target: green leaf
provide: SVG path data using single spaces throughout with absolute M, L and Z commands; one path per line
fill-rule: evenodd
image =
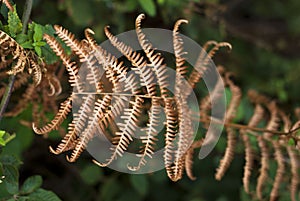
M 36 176 L 32 176 L 26 179 L 24 183 L 21 188 L 20 193 L 23 194 L 29 194 L 36 190 L 37 189 L 42 185 L 42 177 L 38 175 L 34 175 Z
M 15 38 L 18 33 L 21 33 L 22 29 L 22 24 L 20 19 L 16 11 L 16 7 L 14 5 L 14 11 L 9 11 L 8 16 L 8 26 L 10 35 L 14 38 Z
M 38 42 L 33 43 L 33 46 L 36 46 L 41 47 L 46 45 L 46 42 L 42 41 L 38 41 Z
M 28 196 L 19 196 L 18 199 L 18 201 L 30 201 Z
M 16 167 L 12 165 L 3 165 L 4 180 L 3 178 L 3 180 L 6 186 L 7 191 L 11 194 L 17 194 L 19 189 L 18 190 L 18 185 L 19 173 Z
M 56 55 L 51 49 L 49 46 L 50 45 L 46 45 L 42 47 L 41 46 L 42 52 L 42 54 L 44 58 L 46 63 L 48 64 L 52 64 L 56 62 L 57 60 L 58 62 L 58 57 Z
M 43 26 L 43 32 L 47 34 L 52 36 L 56 33 L 52 25 L 46 24 L 48 25 Z
M 32 41 L 27 41 L 23 43 L 20 43 L 20 45 L 24 48 L 29 49 L 33 49 Z
M 28 25 L 27 34 L 29 39 L 32 40 L 33 40 L 34 30 L 35 24 L 37 24 L 33 22 L 29 24 Z
M 41 47 L 37 46 L 35 46 L 34 49 L 38 56 L 41 57 L 42 53 Z
M 41 41 L 43 37 L 43 29 L 42 25 L 36 24 L 35 23 L 34 28 L 33 41 L 36 42 Z
M 0 130 L 0 138 L 4 138 L 3 137 L 6 132 L 2 130 Z
M 0 138 L 0 146 L 5 146 L 6 144 L 4 139 L 2 138 Z
M 149 186 L 148 180 L 147 180 L 145 175 L 132 175 L 134 174 L 130 175 L 130 181 L 132 185 L 137 192 L 143 196 L 145 196 L 147 193 Z
M 4 132 L 3 136 L 0 137 L 0 145 L 3 146 L 4 146 L 9 142 L 17 136 L 14 134 L 10 134 L 6 132 Z
M 156 10 L 155 5 L 153 0 L 139 0 L 139 3 L 144 11 L 149 15 L 151 16 L 155 16 L 156 14 Z
M 88 165 L 82 170 L 80 176 L 81 174 L 82 179 L 88 184 L 93 185 L 97 183 L 97 182 L 101 180 L 102 176 L 102 171 L 99 167 L 92 164 L 93 165 Z
M 0 158 L 0 162 L 4 165 L 8 165 L 17 166 L 23 163 L 14 156 L 12 155 L 1 155 Z
M 55 194 L 51 191 L 46 190 L 39 188 L 41 189 L 38 189 L 29 195 L 30 201 L 61 201 L 61 199 Z
M 23 33 L 19 34 L 18 34 L 15 39 L 17 43 L 18 42 L 19 44 L 23 43 L 28 40 L 28 36 L 25 34 L 21 34 Z

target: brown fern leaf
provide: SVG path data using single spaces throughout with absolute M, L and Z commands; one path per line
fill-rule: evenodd
M 144 98 L 136 97 L 134 102 L 132 102 L 132 108 L 128 108 L 124 109 L 124 115 L 120 117 L 125 120 L 122 124 L 121 122 L 117 123 L 120 130 L 121 131 L 119 131 L 115 133 L 115 137 L 113 139 L 113 145 L 111 148 L 112 153 L 110 157 L 106 160 L 108 161 L 104 163 L 97 162 L 98 165 L 103 167 L 107 166 L 113 162 L 118 157 L 122 157 L 122 156 L 125 150 L 126 151 L 129 144 L 133 139 L 134 133 L 137 127 L 138 119 L 141 114 L 143 99 Z
M 69 81 L 71 84 L 71 86 L 75 87 L 75 90 L 79 92 L 81 92 L 83 91 L 82 84 L 79 79 L 77 73 L 78 75 L 78 68 L 75 62 L 71 62 L 70 57 L 67 56 L 63 49 L 61 44 L 53 37 L 49 35 L 45 34 L 44 33 L 44 38 L 47 42 L 51 48 L 56 54 L 56 55 L 60 57 L 64 64 L 70 76 L 69 77 Z
M 49 96 L 55 96 L 59 95 L 62 91 L 61 83 L 60 82 L 58 78 L 54 75 L 53 74 L 51 75 L 46 74 L 45 77 L 48 83 L 48 87 L 50 91 L 46 94 Z
M 256 191 L 257 198 L 261 200 L 263 199 L 263 194 L 262 196 L 263 188 L 264 184 L 268 177 L 269 163 L 269 149 L 263 137 L 261 136 L 260 136 L 257 138 L 259 147 L 261 151 L 261 165 L 260 172 L 259 176 L 257 180 Z
M 266 105 L 269 111 L 271 116 L 269 121 L 266 127 L 267 130 L 278 130 L 280 122 L 279 113 L 278 109 L 276 105 L 275 101 L 272 101 L 266 104 Z M 263 132 L 264 137 L 268 138 L 272 137 L 272 133 L 265 132 L 264 134 Z
M 88 125 L 83 131 L 80 135 L 78 140 L 76 141 L 76 145 L 72 154 L 70 158 L 67 155 L 67 160 L 70 162 L 75 162 L 82 152 L 86 147 L 88 142 L 93 138 L 97 129 L 98 121 L 104 117 L 104 112 L 106 111 L 110 104 L 112 97 L 111 95 L 104 95 L 103 99 L 101 100 L 98 99 L 96 103 L 95 102 L 95 106 L 92 117 L 90 115 L 87 125 Z
M 136 72 L 136 74 L 140 75 L 140 84 L 141 86 L 145 86 L 147 90 L 147 93 L 150 94 L 155 95 L 156 93 L 155 83 L 153 81 L 153 76 L 151 76 L 152 72 L 151 68 L 147 65 L 147 62 L 145 58 L 139 53 L 135 51 L 129 46 L 120 41 L 113 35 L 109 32 L 109 27 L 105 27 L 105 33 L 108 38 L 112 44 L 114 46 L 130 61 L 133 66 L 132 70 Z
M 81 43 L 81 42 L 76 39 L 74 34 L 70 32 L 66 29 L 58 25 L 54 25 L 54 28 L 58 36 L 65 42 L 68 47 L 70 47 L 73 52 L 79 57 L 81 62 L 84 62 L 88 60 L 89 56 L 88 52 L 83 47 Z
M 179 32 L 179 26 L 183 23 L 188 23 L 188 21 L 186 20 L 179 20 L 175 23 L 173 31 L 173 41 L 174 53 L 176 61 L 176 81 L 179 81 L 175 83 L 179 85 L 180 85 L 180 77 L 184 78 L 187 72 L 187 67 L 185 64 L 185 59 L 183 56 L 188 53 L 187 52 L 183 52 L 183 39 L 180 37 Z
M 290 160 L 291 175 L 290 188 L 290 197 L 292 201 L 296 201 L 297 192 L 299 181 L 299 177 L 298 170 L 299 166 L 298 161 L 298 155 L 293 147 L 287 144 L 289 143 L 287 138 L 285 137 L 287 136 L 282 136 L 279 142 L 283 147 L 285 144 L 288 155 L 288 156 Z M 285 132 L 289 132 L 292 126 L 291 125 L 291 121 L 287 115 L 281 110 L 279 110 L 279 113 L 280 117 L 282 120 Z M 279 167 L 279 159 L 278 161 L 278 169 Z
M 141 27 L 141 21 L 146 18 L 144 14 L 140 14 L 136 19 L 136 23 L 135 24 L 137 36 L 140 44 L 147 57 L 150 62 L 150 63 L 147 64 L 152 68 L 157 79 L 157 83 L 159 86 L 160 91 L 162 96 L 164 97 L 166 96 L 168 92 L 168 88 L 169 84 L 167 80 L 168 76 L 166 72 L 167 70 L 166 65 L 163 58 L 159 53 L 155 53 L 155 48 L 153 48 L 151 43 L 147 40 L 145 34 L 142 32 Z
M 221 179 L 230 165 L 233 159 L 234 153 L 234 148 L 236 143 L 235 130 L 232 128 L 228 127 L 226 128 L 227 136 L 227 146 L 225 152 L 224 157 L 221 159 L 220 164 L 215 175 L 216 180 L 221 180 Z M 225 123 L 232 122 L 236 114 L 236 110 L 240 102 L 241 98 L 241 92 L 240 88 L 235 85 L 230 79 L 231 74 L 227 73 L 225 75 L 225 80 L 226 84 L 228 84 L 232 94 L 231 100 L 227 109 L 225 120 Z
M 254 151 L 250 142 L 249 136 L 247 134 L 247 130 L 241 128 L 240 133 L 242 135 L 242 139 L 245 146 L 245 158 L 246 162 L 244 168 L 243 185 L 246 193 L 250 193 L 249 185 L 250 183 L 250 178 L 252 171 L 253 167 L 254 155 Z M 258 124 L 263 118 L 264 114 L 264 110 L 261 105 L 257 104 L 255 107 L 254 112 L 248 124 L 249 127 L 256 127 Z
M 176 108 L 176 106 L 174 107 L 176 104 L 175 100 L 171 98 L 165 99 L 165 103 L 166 123 L 166 131 L 164 153 L 164 158 L 165 166 L 168 176 L 172 181 L 176 181 L 180 179 L 182 174 L 178 174 L 183 170 L 183 161 L 181 157 L 177 159 L 175 166 L 174 164 L 175 158 L 175 154 L 177 147 L 175 142 L 176 142 L 177 133 L 178 127 L 178 114 Z M 173 169 L 176 168 L 176 170 Z
M 94 94 L 89 94 L 87 95 L 82 97 L 82 95 L 76 96 L 72 99 L 79 101 L 82 100 L 81 102 L 82 102 L 77 112 L 73 110 L 74 113 L 73 116 L 74 117 L 71 124 L 69 124 L 68 130 L 69 130 L 67 134 L 64 137 L 62 141 L 57 147 L 58 148 L 54 151 L 55 150 L 50 147 L 50 151 L 55 154 L 59 154 L 63 152 L 67 151 L 73 148 L 74 144 L 74 143 L 77 138 L 87 125 L 88 114 L 92 113 L 93 109 L 93 104 L 95 100 Z
M 78 107 L 68 128 L 68 132 L 55 150 L 50 147 L 50 151 L 56 154 L 71 150 L 72 154 L 66 157 L 68 161 L 75 162 L 91 140 L 96 137 L 106 137 L 112 144 L 110 148 L 110 154 L 104 162 L 93 161 L 98 165 L 107 166 L 123 156 L 125 152 L 134 147 L 135 142 L 143 144 L 136 154 L 137 164 L 127 164 L 128 170 L 137 171 L 144 167 L 151 159 L 158 146 L 156 141 L 159 137 L 159 122 L 163 123 L 163 127 L 165 144 L 163 156 L 164 164 L 168 177 L 173 181 L 177 181 L 182 178 L 184 171 L 191 180 L 196 179 L 192 172 L 193 156 L 195 149 L 206 145 L 203 139 L 197 140 L 193 139 L 195 131 L 193 125 L 192 109 L 188 108 L 189 96 L 205 74 L 215 70 L 210 63 L 217 50 L 223 47 L 231 48 L 230 43 L 222 42 L 208 41 L 204 46 L 193 69 L 189 69 L 185 58 L 188 53 L 184 51 L 183 39 L 179 33 L 179 26 L 187 20 L 180 20 L 175 23 L 173 31 L 173 46 L 175 54 L 176 73 L 174 77 L 174 85 L 168 78 L 167 67 L 161 53 L 155 49 L 147 38 L 141 27 L 145 15 L 141 14 L 137 17 L 135 22 L 137 39 L 144 53 L 136 52 L 130 45 L 122 42 L 105 27 L 104 31 L 113 46 L 117 48 L 130 62 L 130 67 L 126 66 L 113 55 L 97 44 L 93 36 L 94 32 L 90 29 L 85 30 L 85 39 L 78 41 L 73 34 L 58 25 L 54 26 L 58 36 L 79 58 L 80 63 L 73 62 L 55 38 L 45 34 L 44 38 L 56 54 L 60 57 L 68 72 L 69 80 L 75 91 L 61 106 L 53 121 L 41 128 L 37 128 L 34 123 L 34 130 L 40 133 L 46 133 L 57 128 L 66 117 L 71 108 L 71 102 Z M 255 109 L 247 126 L 234 123 L 237 109 L 240 105 L 241 95 L 241 90 L 231 79 L 231 75 L 221 66 L 217 70 L 223 79 L 216 80 L 215 87 L 209 96 L 200 97 L 200 120 L 204 128 L 208 128 L 210 123 L 219 124 L 223 123 L 219 118 L 215 118 L 209 111 L 213 106 L 212 100 L 220 97 L 220 91 L 224 88 L 223 80 L 231 92 L 232 96 L 228 105 L 225 123 L 227 138 L 227 146 L 215 176 L 217 180 L 221 179 L 229 167 L 234 157 L 234 150 L 237 142 L 236 133 L 238 130 L 245 146 L 245 159 L 243 183 L 246 192 L 250 193 L 250 178 L 254 170 L 254 146 L 250 141 L 250 134 L 257 140 L 261 166 L 259 172 L 256 188 L 256 196 L 259 200 L 264 198 L 264 188 L 269 178 L 269 167 L 271 160 L 275 160 L 277 164 L 272 190 L 269 195 L 271 200 L 279 199 L 279 190 L 284 179 L 286 154 L 289 158 L 292 177 L 290 181 L 291 200 L 296 200 L 296 193 L 299 182 L 297 157 L 298 151 L 288 144 L 289 140 L 300 141 L 297 131 L 300 123 L 291 124 L 288 117 L 280 110 L 274 101 L 253 91 L 249 91 L 249 99 L 254 103 Z M 5 55 L 13 55 L 13 60 L 16 64 L 16 71 L 21 71 L 26 62 L 25 56 L 29 56 L 4 34 L 0 35 L 1 51 L 5 53 L 1 59 L 2 63 L 10 59 Z M 48 95 L 54 96 L 61 91 L 57 80 L 50 78 L 52 74 L 47 74 L 41 65 L 42 77 L 41 85 L 49 89 L 42 92 L 43 96 Z M 133 139 L 138 131 L 144 131 L 139 141 Z M 86 74 L 78 74 L 80 65 L 87 70 Z M 267 125 L 262 128 L 258 126 L 265 122 L 268 118 Z M 167 87 L 174 87 L 175 93 L 171 92 Z M 270 153 L 274 150 L 274 159 Z M 33 110 L 38 110 L 36 105 Z M 45 98 L 46 102 L 52 102 Z
M 7 74 L 14 75 L 15 75 L 18 73 L 23 72 L 27 63 L 27 54 L 23 48 L 12 38 L 6 33 L 0 30 L 0 36 L 1 52 L 1 56 L 3 61 L 7 60 L 8 59 L 4 59 L 9 55 L 13 55 L 12 60 L 16 62 L 15 63 L 10 70 L 7 71 Z
M 299 182 L 300 181 L 298 172 L 299 164 L 298 159 L 299 161 L 298 155 L 294 149 L 290 146 L 288 146 L 287 149 L 288 155 L 290 159 L 291 166 L 291 170 L 292 176 L 291 174 L 290 192 L 291 196 L 290 197 L 292 201 L 296 201 L 298 199 L 296 199 Z
M 185 170 L 187 174 L 188 177 L 192 180 L 196 180 L 196 178 L 193 174 L 192 172 L 193 158 L 194 151 L 196 148 L 200 148 L 201 147 L 203 143 L 203 139 L 199 139 L 201 140 L 194 141 L 192 145 L 191 145 L 186 153 L 185 158 Z
M 277 167 L 278 165 L 276 172 L 275 178 L 273 183 L 273 187 L 270 194 L 270 201 L 276 201 L 278 198 L 279 189 L 281 184 L 283 180 L 283 176 L 285 172 L 285 161 L 281 148 L 280 144 L 277 142 L 273 142 L 273 147 L 275 151 L 274 155 L 277 162 Z
M 46 125 L 41 128 L 38 128 L 36 124 L 34 122 L 32 126 L 35 133 L 39 134 L 43 134 L 51 132 L 53 130 L 58 129 L 58 128 L 64 120 L 65 119 L 66 119 L 67 114 L 71 111 L 71 107 L 72 107 L 71 103 L 72 101 L 72 97 L 70 97 L 62 103 L 61 104 L 60 108 L 58 112 L 54 118 L 50 123 Z
M 167 88 L 169 84 L 167 80 L 168 77 L 166 71 L 166 65 L 163 58 L 160 54 L 155 52 L 155 48 L 153 48 L 151 43 L 147 40 L 145 34 L 142 32 L 141 27 L 141 21 L 145 18 L 145 14 L 141 14 L 137 17 L 136 22 L 136 31 L 139 43 L 141 46 L 147 57 L 150 62 L 150 63 L 147 65 L 152 67 L 155 75 L 157 79 L 157 82 L 159 86 L 162 97 L 166 96 L 168 91 Z M 150 94 L 152 94 L 152 90 L 150 90 Z M 152 80 L 148 82 L 152 83 Z
M 37 64 L 33 59 L 29 59 L 31 66 L 29 69 L 30 69 L 29 74 L 33 74 L 33 80 L 36 86 L 40 84 L 42 80 L 42 70 L 40 66 L 40 65 Z
M 154 147 L 156 143 L 157 139 L 156 137 L 158 133 L 156 127 L 158 124 L 160 119 L 159 116 L 161 111 L 159 101 L 159 99 L 152 98 L 152 104 L 149 113 L 149 122 L 147 123 L 146 134 L 146 135 L 141 137 L 142 143 L 143 143 L 143 147 L 141 151 L 139 152 L 141 153 L 139 158 L 140 158 L 138 163 L 137 166 L 133 166 L 127 165 L 129 170 L 134 171 L 136 171 L 146 164 L 147 160 L 146 161 L 146 157 L 151 158 L 154 152 Z

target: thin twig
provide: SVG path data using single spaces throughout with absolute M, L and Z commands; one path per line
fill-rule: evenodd
M 9 78 L 9 82 L 8 86 L 7 86 L 1 102 L 0 107 L 0 121 L 1 123 L 2 118 L 8 104 L 12 91 L 15 79 L 15 75 L 11 75 Z

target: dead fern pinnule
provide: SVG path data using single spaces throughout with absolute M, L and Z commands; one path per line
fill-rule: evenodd
M 262 200 L 263 198 L 263 187 L 268 178 L 269 164 L 270 157 L 269 154 L 269 149 L 267 146 L 267 144 L 263 137 L 264 136 L 260 136 L 257 138 L 259 147 L 261 151 L 261 167 L 259 171 L 260 173 L 258 179 L 257 177 L 256 194 L 258 199 Z
M 274 141 L 273 143 L 273 147 L 275 151 L 274 156 L 275 154 L 275 159 L 277 162 L 277 168 L 275 177 L 270 195 L 270 201 L 275 201 L 278 199 L 279 193 L 279 189 L 282 182 L 285 171 L 285 160 L 282 151 L 282 149 L 279 143 Z
M 245 147 L 245 163 L 244 168 L 243 185 L 246 193 L 250 193 L 250 179 L 253 168 L 254 158 L 254 151 L 251 144 L 249 136 L 247 134 L 247 130 L 243 129 L 240 129 L 240 134 L 242 135 L 242 139 Z M 260 104 L 256 104 L 253 114 L 248 124 L 249 127 L 256 127 L 261 120 L 263 119 L 264 115 L 264 111 L 261 105 Z
M 221 180 L 221 179 L 230 165 L 233 159 L 234 155 L 234 150 L 236 142 L 235 129 L 233 128 L 228 127 L 226 128 L 227 136 L 227 146 L 225 152 L 224 157 L 221 159 L 220 164 L 215 175 L 216 180 Z M 231 74 L 226 72 L 225 77 L 225 82 L 229 87 L 232 93 L 231 99 L 228 107 L 226 112 L 225 123 L 228 123 L 233 121 L 233 119 L 236 115 L 236 111 L 239 104 L 241 100 L 241 96 L 242 96 L 240 88 L 236 85 L 233 82 L 230 78 Z
M 294 149 L 290 146 L 288 146 L 287 149 L 288 155 L 290 159 L 291 169 L 291 176 L 290 187 L 290 192 L 291 196 L 290 196 L 292 201 L 296 201 L 297 199 L 296 200 L 298 190 L 299 182 L 300 181 L 299 176 L 298 170 L 299 168 L 299 161 L 298 163 L 299 158 L 298 155 Z
M 164 63 L 164 59 L 161 55 L 160 53 L 155 52 L 155 48 L 152 45 L 147 39 L 144 33 L 142 32 L 141 27 L 141 21 L 145 18 L 145 14 L 141 14 L 137 17 L 136 22 L 136 31 L 139 43 L 141 46 L 147 57 L 150 62 L 147 65 L 152 67 L 150 68 L 154 73 L 155 74 L 157 81 L 158 86 L 159 84 L 160 93 L 162 97 L 166 97 L 167 93 L 168 93 L 168 89 L 167 89 L 169 85 L 167 78 L 168 78 L 166 64 Z M 151 90 L 148 91 L 151 92 Z
M 36 124 L 34 122 L 32 126 L 35 133 L 39 134 L 43 134 L 51 132 L 53 130 L 57 130 L 60 125 L 66 118 L 67 115 L 71 110 L 72 105 L 71 104 L 72 98 L 70 97 L 62 103 L 58 112 L 54 118 L 50 123 L 46 125 L 41 128 L 38 128 Z

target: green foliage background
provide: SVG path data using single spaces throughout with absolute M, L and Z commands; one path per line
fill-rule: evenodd
M 208 40 L 227 41 L 233 44 L 233 50 L 229 53 L 222 51 L 216 56 L 215 63 L 224 65 L 229 71 L 233 71 L 236 75 L 236 79 L 245 94 L 249 88 L 255 89 L 278 100 L 282 107 L 291 112 L 293 108 L 299 105 L 300 101 L 298 78 L 300 74 L 300 1 L 296 0 L 278 1 L 215 0 L 211 1 L 193 0 L 183 0 L 179 1 L 167 0 L 57 0 L 49 1 L 35 0 L 32 12 L 31 19 L 40 25 L 53 24 L 62 25 L 74 33 L 78 38 L 82 38 L 84 28 L 88 27 L 93 29 L 96 33 L 96 39 L 100 42 L 106 40 L 103 31 L 103 26 L 110 25 L 114 34 L 134 29 L 134 21 L 137 15 L 142 12 L 148 14 L 143 26 L 150 27 L 171 29 L 178 18 L 185 18 L 189 20 L 189 24 L 182 27 L 183 33 L 201 44 Z M 242 173 L 244 161 L 242 147 L 240 147 L 232 165 L 221 182 L 214 180 L 214 173 L 225 147 L 225 138 L 221 138 L 214 152 L 201 161 L 195 158 L 194 172 L 197 177 L 197 181 L 190 181 L 185 177 L 181 181 L 174 183 L 169 181 L 164 170 L 148 175 L 129 175 L 116 172 L 106 168 L 100 168 L 91 163 L 91 157 L 86 153 L 74 164 L 67 163 L 63 155 L 55 156 L 48 152 L 48 146 L 57 144 L 59 139 L 57 134 L 51 134 L 48 139 L 37 136 L 28 128 L 20 124 L 20 120 L 30 119 L 31 112 L 29 107 L 25 112 L 16 118 L 4 119 L 0 125 L 2 130 L 12 133 L 16 133 L 16 137 L 3 148 L 1 155 L 14 155 L 17 160 L 24 161 L 22 165 L 17 164 L 20 172 L 20 190 L 31 192 L 26 187 L 28 177 L 35 181 L 36 186 L 34 190 L 38 189 L 41 181 L 40 177 L 29 177 L 35 175 L 40 175 L 43 179 L 43 188 L 53 191 L 63 200 L 77 201 L 86 200 L 122 201 L 157 200 L 212 201 L 251 200 L 242 190 Z M 239 115 L 248 118 L 251 114 L 251 105 L 244 99 L 242 105 L 239 109 Z M 39 53 L 39 47 L 44 45 L 39 38 L 34 38 L 36 46 L 32 47 Z M 22 13 L 23 0 L 16 1 L 18 13 Z M 287 193 L 282 191 L 280 200 L 289 200 Z M 2 5 L 1 10 L 4 14 L 6 8 Z M 6 187 L 1 183 L 0 190 Z M 237 119 L 242 123 L 244 118 Z

